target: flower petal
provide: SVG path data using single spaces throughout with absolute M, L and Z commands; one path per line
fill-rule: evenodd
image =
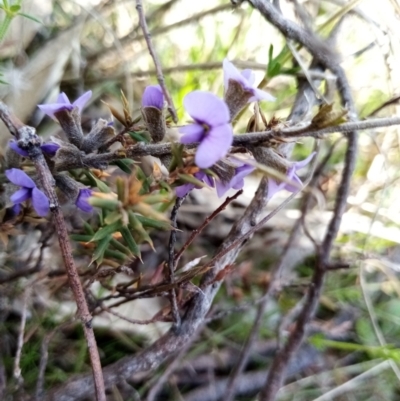
M 145 88 L 142 98 L 142 107 L 154 107 L 160 110 L 164 109 L 163 108 L 164 102 L 164 96 L 161 88 L 160 85 L 150 85 Z
M 230 116 L 228 108 L 225 102 L 212 93 L 200 91 L 194 91 L 185 96 L 183 102 L 186 110 L 193 119 L 200 124 L 204 123 L 212 127 L 214 127 L 228 123 L 230 119 Z
M 301 189 L 303 185 L 303 184 L 299 177 L 295 174 L 291 177 L 290 178 L 292 182 L 293 180 L 293 185 L 289 184 L 290 183 L 285 183 L 284 189 L 285 189 L 290 192 L 294 193 L 295 192 L 299 192 Z
M 56 103 L 61 104 L 71 105 L 71 103 L 67 95 L 63 92 L 61 92 L 58 96 L 56 102 Z
M 245 177 L 255 170 L 255 167 L 248 164 L 244 164 L 244 165 L 239 167 L 235 169 L 235 174 L 230 183 L 231 187 L 235 189 L 240 189 L 243 187 L 244 183 L 244 177 Z
M 53 142 L 49 142 L 47 143 L 46 143 L 41 146 L 41 150 L 51 156 L 54 156 L 59 148 L 61 146 Z
M 204 137 L 202 141 L 198 147 L 195 157 L 195 162 L 198 167 L 203 168 L 208 168 L 210 167 L 219 160 L 226 155 L 231 145 L 233 140 L 233 136 L 232 127 L 229 123 L 215 128 L 214 128 Z
M 180 142 L 184 144 L 194 143 L 195 142 L 199 142 L 203 139 L 204 135 L 204 128 L 202 125 L 198 124 L 193 124 L 185 126 L 179 128 L 179 132 L 186 134 L 184 135 L 180 138 Z
M 49 210 L 49 200 L 45 194 L 37 188 L 35 186 L 32 191 L 32 203 L 33 207 L 38 215 L 42 217 L 46 216 L 48 214 Z
M 248 86 L 253 87 L 255 82 L 255 76 L 254 72 L 250 69 L 245 69 L 241 71 L 241 75 L 246 79 Z
M 23 149 L 21 149 L 18 145 L 16 141 L 12 140 L 10 140 L 9 143 L 9 147 L 14 151 L 20 155 L 24 157 L 28 157 L 28 152 Z
M 262 100 L 269 101 L 275 101 L 276 99 L 275 97 L 264 91 L 257 88 L 253 88 L 253 95 L 255 95 L 251 97 L 248 102 L 250 103 L 256 101 L 264 101 Z
M 309 164 L 311 160 L 312 160 L 316 153 L 317 152 L 312 152 L 307 158 L 301 161 L 295 162 L 293 164 L 295 168 L 295 171 L 299 170 Z
M 218 197 L 220 197 L 224 196 L 225 193 L 231 188 L 230 184 L 224 183 L 222 181 L 218 180 L 216 180 L 216 189 Z
M 247 76 L 248 74 L 246 71 L 244 75 L 240 73 L 238 69 L 226 58 L 223 61 L 224 83 L 224 88 L 225 92 L 227 91 L 229 84 L 229 79 L 234 80 L 238 82 L 243 86 L 247 88 L 252 86 L 248 84 Z
M 90 198 L 92 194 L 92 190 L 88 189 L 80 189 L 79 192 L 78 196 L 76 200 L 75 205 L 83 211 L 89 213 L 93 210 L 93 207 L 88 203 L 88 199 Z
M 284 188 L 285 183 L 281 183 L 279 184 L 273 179 L 269 177 L 268 180 L 268 191 L 267 198 L 268 200 L 272 198 L 275 194 Z
M 86 104 L 91 97 L 92 95 L 92 91 L 90 90 L 86 92 L 73 102 L 72 106 L 74 107 L 78 107 L 78 108 L 81 113 L 83 109 Z
M 55 103 L 53 104 L 48 104 L 38 105 L 39 109 L 45 114 L 54 119 L 55 119 L 55 113 L 63 110 L 67 110 L 71 111 L 73 108 L 73 106 L 69 104 L 61 103 Z
M 6 170 L 5 173 L 9 181 L 16 185 L 27 188 L 33 188 L 36 186 L 33 180 L 23 171 L 19 169 L 13 168 L 12 169 Z
M 182 198 L 183 197 L 189 193 L 194 187 L 195 189 L 195 186 L 196 185 L 188 183 L 190 184 L 185 184 L 177 187 L 175 188 L 175 192 L 177 196 Z
M 21 188 L 21 189 L 15 192 L 10 198 L 10 199 L 14 204 L 18 204 L 30 198 L 31 196 L 31 189 L 29 188 Z

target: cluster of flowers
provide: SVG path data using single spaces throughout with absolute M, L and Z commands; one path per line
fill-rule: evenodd
M 226 58 L 223 63 L 225 92 L 223 101 L 211 92 L 196 91 L 189 93 L 184 99 L 184 107 L 193 120 L 192 124 L 180 127 L 179 131 L 184 135 L 180 139 L 181 144 L 198 143 L 194 161 L 200 170 L 194 174 L 195 178 L 209 186 L 216 188 L 218 196 L 222 196 L 230 189 L 241 189 L 244 184 L 244 178 L 254 170 L 254 161 L 245 162 L 232 156 L 227 156 L 233 140 L 233 130 L 231 122 L 249 102 L 265 100 L 270 101 L 275 100 L 273 96 L 257 88 L 254 73 L 248 69 L 239 72 Z M 64 131 L 69 133 L 68 139 L 70 143 L 80 150 L 89 153 L 99 148 L 109 137 L 109 124 L 101 120 L 91 132 L 84 137 L 80 125 L 80 113 L 91 96 L 90 90 L 72 103 L 64 93 L 59 94 L 56 103 L 38 106 L 45 114 L 59 121 Z M 45 195 L 25 172 L 15 167 L 6 171 L 6 175 L 10 182 L 21 188 L 10 197 L 17 212 L 22 202 L 31 199 L 33 207 L 39 216 L 45 216 L 49 210 L 49 201 Z M 142 99 L 142 115 L 154 143 L 162 140 L 166 129 L 163 111 L 165 107 L 164 96 L 160 86 L 152 85 L 145 89 Z M 312 154 L 302 162 L 288 162 L 286 172 L 287 182 L 278 182 L 272 178 L 268 178 L 268 197 L 270 198 L 283 188 L 294 193 L 302 183 L 295 172 L 308 164 L 314 155 Z M 92 191 L 87 188 L 77 187 L 71 184 L 71 180 L 60 176 L 56 181 L 69 192 L 74 193 L 76 206 L 86 212 L 90 212 L 92 208 L 88 201 Z M 41 146 L 42 150 L 48 158 L 54 157 L 61 145 L 52 141 Z M 182 197 L 195 188 L 202 188 L 191 183 L 175 187 L 177 196 Z M 10 141 L 9 148 L 21 156 L 28 157 L 28 152 L 18 146 L 17 142 Z

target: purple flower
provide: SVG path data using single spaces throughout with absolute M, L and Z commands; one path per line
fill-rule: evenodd
M 230 117 L 229 110 L 225 102 L 220 99 L 212 93 L 199 91 L 194 91 L 185 96 L 184 103 L 185 108 L 194 121 L 194 124 L 189 125 L 180 128 L 180 132 L 185 133 L 181 138 L 181 143 L 186 144 L 196 142 L 200 142 L 195 157 L 195 162 L 198 167 L 203 168 L 208 168 L 226 155 L 232 143 L 233 137 L 232 125 L 229 123 Z
M 49 142 L 40 146 L 40 147 L 42 151 L 50 156 L 54 156 L 60 147 L 59 145 L 53 142 Z M 19 147 L 16 141 L 15 140 L 11 140 L 10 142 L 9 140 L 9 147 L 13 150 L 20 155 L 24 157 L 28 157 L 29 155 L 27 151 Z
M 226 57 L 223 62 L 224 82 L 225 92 L 227 92 L 229 87 L 229 81 L 232 80 L 238 82 L 242 86 L 245 91 L 251 92 L 252 96 L 248 99 L 248 103 L 255 101 L 267 100 L 268 101 L 274 101 L 275 97 L 264 91 L 257 88 L 255 84 L 255 76 L 254 72 L 250 69 L 246 69 L 240 72 Z
M 78 196 L 76 200 L 75 205 L 83 211 L 88 213 L 92 212 L 93 208 L 88 202 L 88 200 L 92 195 L 92 190 L 90 189 L 80 189 L 79 192 Z
M 161 88 L 160 85 L 150 85 L 145 88 L 142 99 L 142 107 L 154 107 L 160 110 L 164 109 L 163 108 L 164 102 L 164 96 Z
M 268 178 L 268 199 L 271 199 L 275 194 L 281 190 L 285 189 L 288 191 L 293 193 L 299 191 L 299 186 L 302 187 L 302 182 L 297 175 L 297 171 L 308 165 L 313 158 L 317 152 L 313 152 L 305 160 L 298 162 L 292 162 L 291 165 L 287 171 L 286 175 L 287 179 L 292 181 L 294 185 L 286 182 L 277 183 L 276 179 Z
M 64 110 L 72 111 L 76 107 L 78 107 L 80 113 L 92 95 L 92 91 L 87 91 L 81 96 L 71 104 L 67 96 L 64 92 L 60 93 L 56 101 L 56 103 L 43 105 L 37 105 L 41 110 L 51 118 L 55 119 L 55 113 Z
M 49 211 L 49 201 L 46 195 L 36 187 L 36 185 L 32 179 L 23 171 L 19 169 L 14 168 L 7 170 L 6 169 L 5 173 L 10 182 L 16 185 L 22 187 L 12 195 L 10 199 L 15 205 L 19 205 L 22 202 L 31 199 L 33 207 L 38 215 L 43 217 L 47 215 Z
M 237 159 L 231 158 L 230 161 L 236 164 L 235 173 L 231 180 L 227 184 L 219 180 L 216 180 L 216 188 L 218 197 L 222 197 L 228 190 L 232 188 L 238 190 L 242 189 L 244 185 L 244 177 L 248 176 L 253 170 L 254 172 L 255 167 L 242 161 Z
M 187 183 L 187 184 L 182 185 L 175 188 L 176 195 L 179 197 L 183 197 L 189 193 L 192 189 L 201 189 L 202 187 L 196 185 L 191 183 Z M 214 178 L 209 176 L 204 172 L 200 171 L 196 173 L 195 172 L 194 177 L 197 179 L 203 182 L 209 186 L 214 188 Z

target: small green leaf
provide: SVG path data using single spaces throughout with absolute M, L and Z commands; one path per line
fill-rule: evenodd
M 92 259 L 90 263 L 90 266 L 94 261 L 95 263 L 96 260 L 97 264 L 101 264 L 103 260 L 105 251 L 109 245 L 110 241 L 112 237 L 113 236 L 109 235 L 100 240 L 97 244 L 95 251 L 93 254 Z
M 126 259 L 126 255 L 118 251 L 107 249 L 106 249 L 104 253 L 104 256 L 108 258 L 116 259 L 122 262 L 124 262 Z
M 120 206 L 120 202 L 116 199 L 106 199 L 95 197 L 91 197 L 88 201 L 89 204 L 95 207 L 102 208 L 100 209 L 114 210 L 118 209 Z
M 131 165 L 134 164 L 127 161 L 129 159 L 120 159 L 122 160 L 117 160 L 112 163 L 109 163 L 118 166 L 122 171 L 128 174 L 130 174 L 132 173 L 132 169 Z
M 40 24 L 43 24 L 42 21 L 28 14 L 20 12 L 20 13 L 16 14 L 23 17 L 24 17 Z
M 208 187 L 208 185 L 189 174 L 178 174 L 178 177 L 184 182 L 193 184 L 198 187 L 204 188 Z
M 96 232 L 91 241 L 98 241 L 102 239 L 119 231 L 119 229 L 121 226 L 121 221 L 117 221 L 112 224 L 103 227 Z
M 173 228 L 170 223 L 163 221 L 156 220 L 137 214 L 135 214 L 135 215 L 137 219 L 143 226 L 162 230 L 170 230 Z
M 133 255 L 140 257 L 140 250 L 131 233 L 128 227 L 127 226 L 123 226 L 122 228 L 121 226 L 120 232 L 130 251 Z
M 83 221 L 83 226 L 86 233 L 92 235 L 94 234 L 94 231 L 91 225 L 85 221 Z
M 11 11 L 13 13 L 18 13 L 20 11 L 21 7 L 20 5 L 12 5 L 9 7 L 9 11 Z
M 91 182 L 91 186 L 96 187 L 101 191 L 99 192 L 107 193 L 111 193 L 111 189 L 109 188 L 107 184 L 100 180 L 96 177 L 89 171 L 86 171 L 85 169 L 84 173 L 89 179 Z
M 107 214 L 107 215 L 104 219 L 104 223 L 107 225 L 109 225 L 121 219 L 122 217 L 119 211 L 114 211 L 112 212 Z
M 129 223 L 132 229 L 139 237 L 141 241 L 143 241 L 148 242 L 153 249 L 154 250 L 153 242 L 152 241 L 148 233 L 144 228 L 142 224 L 134 213 L 130 211 L 128 214 L 129 216 Z
M 129 257 L 132 255 L 129 249 L 124 245 L 114 238 L 113 237 L 109 244 L 111 245 L 121 253 L 125 255 L 125 259 L 127 257 Z
M 145 132 L 130 132 L 132 131 L 128 132 L 128 133 L 132 139 L 133 139 L 138 142 L 143 142 L 148 143 L 150 142 L 150 138 L 148 136 L 147 137 Z
M 71 233 L 70 238 L 73 240 L 79 242 L 90 242 L 92 235 L 73 234 L 72 234 Z

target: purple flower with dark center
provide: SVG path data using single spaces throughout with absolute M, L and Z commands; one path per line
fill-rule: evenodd
M 52 157 L 56 154 L 57 150 L 61 147 L 59 145 L 53 142 L 48 142 L 40 146 L 41 150 L 45 153 Z M 15 140 L 11 140 L 10 142 L 9 140 L 9 147 L 14 151 L 20 155 L 24 157 L 28 157 L 29 155 L 27 151 L 19 147 L 16 141 Z
M 285 189 L 290 192 L 294 193 L 299 191 L 299 187 L 301 188 L 303 184 L 299 177 L 296 175 L 297 171 L 308 165 L 313 158 L 317 152 L 312 152 L 306 159 L 302 161 L 296 162 L 292 162 L 291 165 L 287 171 L 286 175 L 287 179 L 292 181 L 293 185 L 289 183 L 285 182 L 278 183 L 274 178 L 268 178 L 268 199 L 271 199 L 275 194 L 281 190 Z
M 164 105 L 164 96 L 161 88 L 160 85 L 150 85 L 145 88 L 142 98 L 142 107 L 154 107 L 160 110 L 162 110 Z
M 244 185 L 244 177 L 248 176 L 253 170 L 254 172 L 255 167 L 242 161 L 238 159 L 231 158 L 230 161 L 236 165 L 235 169 L 235 173 L 231 180 L 227 183 L 225 183 L 220 180 L 216 180 L 216 188 L 218 197 L 222 197 L 229 189 L 233 189 L 238 190 L 242 189 Z
M 212 93 L 199 91 L 195 91 L 188 94 L 184 99 L 184 104 L 185 108 L 194 121 L 194 123 L 180 128 L 180 132 L 184 134 L 181 138 L 181 143 L 186 144 L 196 142 L 200 142 L 195 157 L 195 162 L 198 167 L 203 168 L 208 168 L 226 155 L 233 141 L 233 131 L 230 122 L 230 117 L 229 110 L 225 102 L 220 99 Z
M 72 111 L 76 107 L 78 107 L 80 113 L 83 108 L 91 97 L 92 95 L 92 91 L 87 91 L 81 96 L 71 104 L 70 100 L 64 92 L 60 93 L 55 103 L 51 104 L 37 105 L 45 114 L 54 119 L 55 119 L 55 113 L 64 110 Z
M 92 212 L 93 208 L 88 202 L 88 200 L 92 195 L 92 189 L 88 189 L 84 188 L 86 189 L 80 189 L 79 192 L 78 196 L 76 200 L 75 205 L 83 211 L 88 213 Z
M 179 197 L 183 197 L 189 193 L 192 189 L 201 189 L 202 187 L 196 185 L 191 183 L 187 183 L 187 184 L 182 185 L 175 188 L 176 195 Z M 195 172 L 194 177 L 197 179 L 203 182 L 208 185 L 208 186 L 213 187 L 215 186 L 214 179 L 215 178 L 211 177 L 204 172 L 200 171 L 196 173 Z
M 252 96 L 248 99 L 248 103 L 255 101 L 259 101 L 263 100 L 272 101 L 277 100 L 273 96 L 266 92 L 257 88 L 255 84 L 255 76 L 254 72 L 250 69 L 246 69 L 240 72 L 226 57 L 223 62 L 224 82 L 225 92 L 227 92 L 229 87 L 229 81 L 232 80 L 238 82 L 246 92 L 247 91 L 251 92 Z
M 49 211 L 49 201 L 46 195 L 40 190 L 37 187 L 33 180 L 23 171 L 19 169 L 14 168 L 7 170 L 6 169 L 5 173 L 9 181 L 15 185 L 22 187 L 12 195 L 10 199 L 15 205 L 19 205 L 20 203 L 25 201 L 31 198 L 32 205 L 36 212 L 39 216 L 43 217 L 47 215 Z

